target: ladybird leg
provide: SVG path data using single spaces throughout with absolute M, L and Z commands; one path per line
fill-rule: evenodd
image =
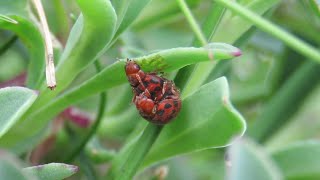
M 144 89 L 146 90 L 143 92 L 146 97 L 151 98 L 151 95 L 148 89 Z
M 138 80 L 138 81 L 145 90 L 146 88 L 143 83 L 139 74 L 135 74 L 135 75 Z
M 167 90 L 168 86 L 168 82 L 166 81 L 164 81 L 162 91 L 162 95 L 164 95 Z
M 154 114 L 155 114 L 157 110 L 157 106 L 159 106 L 157 104 L 153 107 L 152 112 Z

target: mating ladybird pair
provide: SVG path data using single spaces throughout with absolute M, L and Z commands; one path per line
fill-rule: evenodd
M 165 124 L 169 122 L 178 115 L 181 108 L 180 94 L 174 83 L 170 80 L 159 76 L 155 73 L 146 73 L 142 71 L 140 67 L 136 62 L 132 60 L 128 60 L 125 67 L 125 71 L 129 82 L 132 88 L 134 96 L 133 101 L 141 116 L 147 120 L 153 123 L 161 125 Z

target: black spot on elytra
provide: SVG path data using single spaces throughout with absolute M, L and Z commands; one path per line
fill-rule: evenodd
M 162 88 L 158 86 L 153 90 L 158 91 L 160 91 Z
M 153 98 L 156 94 L 156 92 L 155 91 L 151 91 L 150 94 Z
M 159 110 L 159 112 L 158 110 L 156 114 L 160 116 L 162 116 L 163 115 L 165 111 L 163 110 Z
M 148 81 L 144 81 L 143 83 L 146 88 L 149 84 L 149 82 Z
M 176 110 L 172 110 L 172 114 L 175 114 L 176 112 Z
M 168 103 L 166 103 L 164 107 L 166 109 L 168 109 L 172 107 L 172 105 Z

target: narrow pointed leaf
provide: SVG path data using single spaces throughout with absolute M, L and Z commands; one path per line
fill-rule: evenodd
M 22 170 L 26 173 L 31 174 L 39 178 L 39 180 L 61 180 L 69 177 L 76 173 L 78 171 L 78 167 L 77 166 L 60 163 L 49 163 L 51 164 L 47 164 L 30 167 L 25 168 Z

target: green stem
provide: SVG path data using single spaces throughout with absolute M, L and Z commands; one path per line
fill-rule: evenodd
M 187 88 L 186 92 L 196 90 L 199 86 L 200 85 L 190 84 L 188 83 L 197 82 L 201 85 L 204 82 L 197 79 L 200 75 L 200 79 L 206 79 L 215 65 L 215 63 L 209 62 L 207 63 L 200 63 L 202 64 L 188 66 L 180 70 L 178 74 L 177 73 L 176 82 L 177 86 L 184 90 L 185 93 L 184 87 L 185 88 Z M 210 41 L 217 28 L 224 13 L 225 9 L 225 8 L 221 6 L 216 3 L 215 2 L 210 10 L 210 13 L 203 24 L 202 27 L 204 33 L 206 38 L 209 42 Z M 201 43 L 197 38 L 192 44 L 195 46 L 197 46 L 201 45 Z M 210 72 L 206 72 L 206 70 L 202 68 L 205 67 L 209 67 L 207 66 L 211 66 Z M 193 76 L 194 73 L 196 75 L 194 76 Z M 190 74 L 192 74 L 192 75 L 191 77 Z M 201 74 L 199 75 L 196 74 Z
M 202 33 L 201 29 L 197 23 L 189 8 L 186 3 L 185 0 L 177 0 L 177 4 L 178 3 L 180 7 L 187 19 L 192 29 L 196 36 L 203 46 L 205 46 L 207 43 L 207 41 L 204 34 Z
M 146 156 L 153 144 L 155 142 L 161 131 L 163 126 L 160 126 L 149 123 L 147 127 L 145 129 L 143 133 L 133 146 L 132 148 L 129 148 L 127 152 L 129 153 L 127 157 L 123 163 L 120 163 L 118 169 L 112 169 L 117 171 L 115 172 L 109 172 L 109 175 L 113 175 L 114 173 L 114 177 L 110 179 L 116 179 L 127 180 L 132 179 L 139 167 L 143 161 L 144 157 Z
M 310 45 L 297 38 L 291 34 L 283 30 L 272 23 L 266 20 L 265 19 L 246 8 L 233 1 L 227 0 L 216 0 L 214 1 L 221 4 L 232 11 L 236 14 L 245 19 L 249 21 L 262 30 L 272 35 L 281 40 L 290 47 L 309 58 L 319 63 L 320 63 L 320 54 L 318 50 Z
M 106 94 L 107 93 L 104 92 L 100 93 L 100 98 L 99 107 L 96 119 L 95 119 L 94 123 L 88 133 L 74 150 L 70 154 L 72 155 L 66 157 L 68 158 L 64 161 L 67 162 L 71 162 L 83 151 L 85 147 L 88 142 L 96 132 L 100 124 L 104 113 L 106 102 Z M 98 60 L 94 63 L 98 74 L 101 70 L 101 66 L 99 61 Z
M 80 154 L 79 159 L 79 163 L 81 171 L 83 172 L 86 177 L 87 180 L 94 180 L 98 179 L 97 177 L 97 173 L 95 171 L 94 165 L 86 155 L 83 151 Z
M 248 130 L 249 135 L 259 141 L 264 142 L 271 135 L 282 126 L 289 121 L 291 116 L 296 112 L 307 96 L 318 84 L 319 80 L 320 69 L 319 65 L 311 61 L 309 61 L 304 64 L 293 74 L 276 94 L 272 98 L 265 106 L 265 107 L 255 122 Z

